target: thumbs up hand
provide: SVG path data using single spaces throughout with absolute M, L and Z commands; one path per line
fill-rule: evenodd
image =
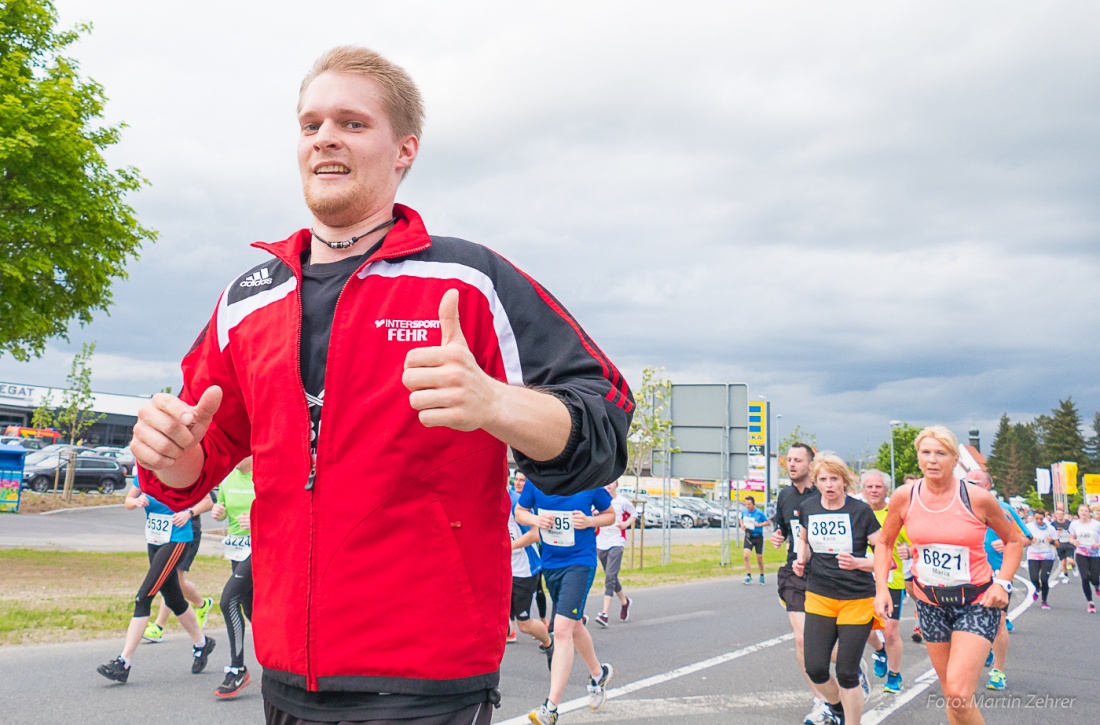
M 131 450 L 137 462 L 149 471 L 158 471 L 172 467 L 185 452 L 198 446 L 222 402 L 222 389 L 217 386 L 210 386 L 193 407 L 177 397 L 163 393 L 155 394 L 149 403 L 140 409 L 131 444 Z
M 484 428 L 493 418 L 495 409 L 501 398 L 501 389 L 505 385 L 491 378 L 478 365 L 466 342 L 460 323 L 458 309 L 459 293 L 452 288 L 443 295 L 439 308 L 441 345 L 437 347 L 422 347 L 411 350 L 406 357 L 402 382 L 410 392 L 409 401 L 412 408 L 417 411 L 421 423 L 428 427 L 441 426 L 463 431 L 470 431 Z

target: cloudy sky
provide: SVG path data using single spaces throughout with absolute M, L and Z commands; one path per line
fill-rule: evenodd
M 890 419 L 982 429 L 985 451 L 1000 414 L 1026 420 L 1072 395 L 1087 421 L 1100 406 L 1100 246 L 1100 6 L 1088 3 L 530 2 L 225 2 L 152 3 L 129 0 L 57 0 L 63 27 L 90 20 L 95 29 L 71 51 L 109 96 L 106 120 L 130 125 L 108 159 L 139 168 L 152 184 L 130 200 L 144 224 L 161 233 L 115 288 L 115 307 L 31 364 L 0 357 L 0 381 L 61 386 L 73 352 L 84 341 L 97 341 L 93 386 L 103 392 L 148 393 L 179 382 L 178 363 L 229 279 L 263 258 L 249 242 L 280 239 L 308 223 L 294 161 L 296 87 L 313 59 L 329 46 L 356 42 L 379 50 L 408 69 L 426 96 L 428 118 L 419 160 L 397 199 L 421 211 L 431 231 L 489 244 L 539 279 L 569 307 L 632 381 L 645 365 L 663 366 L 674 382 L 743 381 L 772 401 L 784 431 L 797 423 L 822 445 L 856 457 L 887 439 Z

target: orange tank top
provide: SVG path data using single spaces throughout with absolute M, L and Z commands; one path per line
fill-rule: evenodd
M 960 482 L 950 503 L 942 509 L 934 510 L 926 506 L 921 498 L 923 480 L 915 485 L 904 523 L 908 535 L 917 551 L 913 566 L 913 575 L 923 586 L 959 586 L 964 584 L 983 585 L 993 578 L 992 569 L 985 554 L 984 543 L 987 525 L 978 519 L 962 500 L 960 494 L 962 487 L 968 485 Z M 916 597 L 931 604 L 918 588 L 913 588 Z

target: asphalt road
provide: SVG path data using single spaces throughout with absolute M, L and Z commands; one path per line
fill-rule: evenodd
M 598 712 L 587 710 L 583 667 L 577 662 L 562 705 L 561 724 L 634 722 L 714 725 L 732 722 L 799 723 L 812 704 L 795 662 L 786 619 L 776 600 L 773 575 L 764 586 L 741 586 L 739 578 L 637 590 L 631 621 L 621 625 L 613 615 L 609 629 L 590 624 L 599 657 L 617 668 L 608 703 Z M 0 647 L 0 720 L 6 723 L 90 723 L 205 722 L 262 723 L 258 684 L 236 701 L 220 702 L 212 696 L 227 658 L 224 633 L 209 631 L 220 642 L 206 674 L 189 674 L 189 643 L 184 635 L 170 635 L 162 644 L 140 646 L 129 684 L 120 687 L 97 676 L 94 666 L 117 654 L 122 638 L 60 645 Z M 988 723 L 1100 724 L 1100 695 L 1096 665 L 1100 636 L 1100 615 L 1086 615 L 1078 579 L 1069 584 L 1054 587 L 1050 599 L 1053 609 L 1045 612 L 1024 602 L 1015 611 L 1016 625 L 1008 665 L 1009 689 L 1002 693 L 980 690 Z M 945 722 L 940 693 L 922 646 L 906 641 L 903 663 L 904 691 L 896 696 L 881 694 L 881 681 L 875 680 L 864 721 L 926 725 Z M 523 638 L 508 647 L 502 665 L 502 704 L 493 721 L 497 723 L 526 723 L 525 713 L 544 699 L 548 682 L 546 665 L 533 640 Z M 45 546 L 70 549 L 80 535 L 57 532 L 55 523 L 25 526 L 17 536 L 11 519 L 88 519 L 108 535 L 111 520 L 123 521 L 141 549 L 140 533 L 126 517 L 101 512 L 29 517 L 0 516 L 0 546 Z M 912 610 L 906 605 L 903 632 L 911 627 Z M 596 611 L 599 597 L 592 597 L 588 612 Z M 64 530 L 93 528 L 70 523 Z

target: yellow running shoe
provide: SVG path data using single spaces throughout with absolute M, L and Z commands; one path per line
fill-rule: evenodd
M 206 619 L 214 604 L 214 600 L 208 596 L 203 599 L 203 604 L 196 610 L 196 614 L 199 628 L 202 629 L 205 625 Z

